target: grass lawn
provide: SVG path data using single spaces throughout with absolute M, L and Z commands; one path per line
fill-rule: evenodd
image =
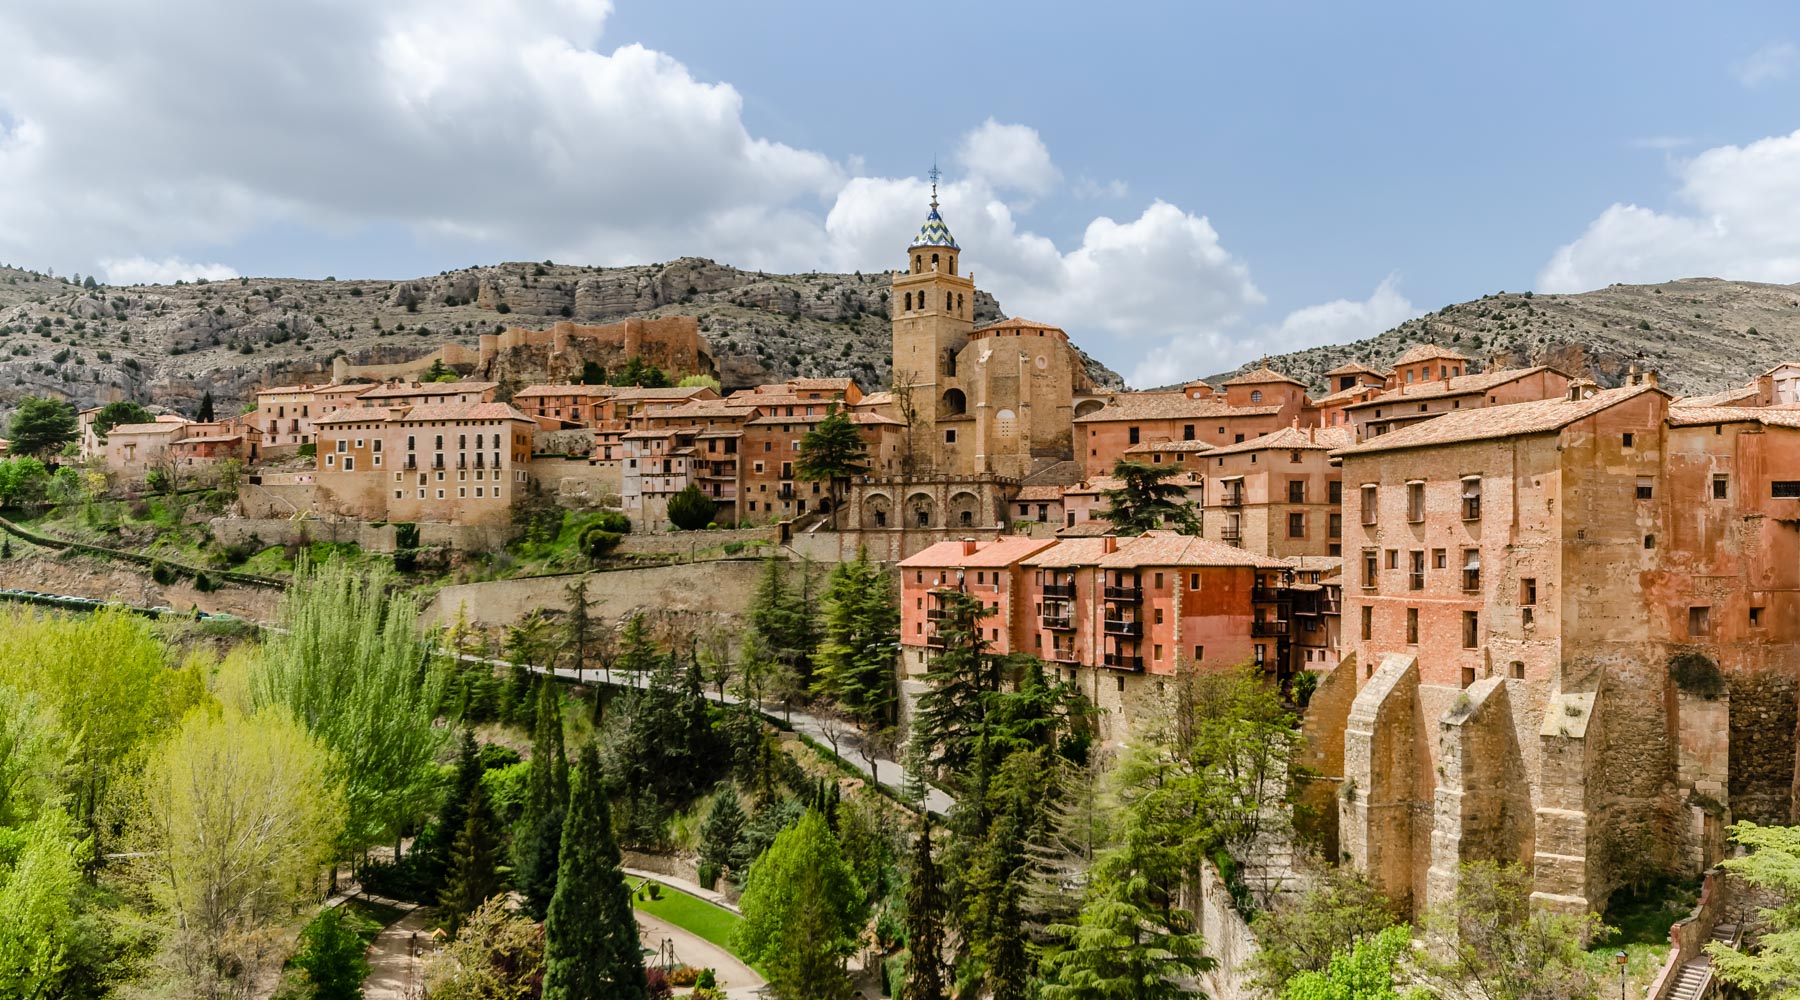
M 736 914 L 679 891 L 664 886 L 659 899 L 650 900 L 644 892 L 633 893 L 633 903 L 635 907 L 687 930 L 735 955 L 732 945 L 732 935 L 743 919 Z M 629 884 L 636 885 L 638 880 L 629 880 Z

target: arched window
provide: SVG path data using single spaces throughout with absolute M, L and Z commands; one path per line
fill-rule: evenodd
M 912 293 L 908 291 L 905 295 L 905 311 L 911 311 L 912 307 Z
M 1251 403 L 1259 403 L 1262 401 L 1263 395 L 1260 390 L 1252 390 L 1250 397 Z

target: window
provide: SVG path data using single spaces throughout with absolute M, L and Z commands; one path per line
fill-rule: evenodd
M 1376 523 L 1377 486 L 1373 484 L 1365 484 L 1360 488 L 1361 498 L 1361 524 L 1366 525 L 1372 525 Z
M 1761 628 L 1763 624 L 1763 613 L 1764 609 L 1761 607 L 1751 607 L 1749 610 L 1749 626 L 1752 628 Z
M 1411 550 L 1410 555 L 1410 569 L 1407 589 L 1416 591 L 1424 589 L 1425 569 L 1425 554 L 1423 550 Z
M 1425 511 L 1425 499 L 1424 482 L 1414 481 L 1407 484 L 1408 508 L 1408 521 L 1414 523 L 1418 523 L 1424 521 Z
M 1461 496 L 1463 508 L 1463 520 L 1474 520 L 1479 519 L 1481 512 L 1481 481 L 1479 477 L 1471 476 L 1462 479 L 1461 483 L 1462 489 Z
M 1419 608 L 1406 608 L 1406 643 L 1410 645 L 1418 645 L 1419 637 Z
M 1689 608 L 1688 623 L 1688 632 L 1691 637 L 1710 635 L 1710 606 L 1693 606 Z
M 1479 636 L 1478 612 L 1465 610 L 1462 614 L 1462 644 L 1465 649 L 1477 649 Z
M 1800 498 L 1800 481 L 1771 481 L 1771 498 Z
M 1289 480 L 1288 487 L 1288 503 L 1306 503 L 1306 481 L 1302 479 Z
M 1636 500 L 1649 500 L 1654 498 L 1654 477 L 1638 477 L 1636 481 Z
M 1729 476 L 1722 474 L 1714 474 L 1711 478 L 1712 498 L 1716 500 L 1726 500 L 1729 496 Z
M 1363 587 L 1372 589 L 1376 586 L 1378 574 L 1377 555 L 1377 549 L 1364 549 L 1363 554 Z
M 1342 538 L 1342 514 L 1334 512 L 1329 514 L 1328 519 L 1328 537 L 1333 539 Z
M 1478 549 L 1465 549 L 1464 553 L 1462 573 L 1462 589 L 1466 591 L 1478 591 L 1480 587 L 1480 553 Z
M 1288 538 L 1306 538 L 1306 514 L 1299 512 L 1293 512 L 1288 514 Z
M 1368 641 L 1372 639 L 1372 607 L 1367 605 L 1361 606 L 1361 640 Z

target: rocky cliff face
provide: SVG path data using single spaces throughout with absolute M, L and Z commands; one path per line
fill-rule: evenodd
M 1268 358 L 1269 364 L 1323 391 L 1323 372 L 1351 360 L 1386 370 L 1390 361 L 1414 344 L 1430 342 L 1452 347 L 1488 366 L 1551 365 L 1573 374 L 1585 374 L 1606 385 L 1616 385 L 1631 364 L 1661 372 L 1661 384 L 1675 393 L 1702 394 L 1742 385 L 1748 378 L 1783 360 L 1800 358 L 1800 285 L 1778 285 L 1700 278 L 1649 285 L 1614 285 L 1587 293 L 1560 295 L 1503 292 L 1447 307 L 1366 340 L 1342 345 L 1326 345 Z M 1216 383 L 1233 372 L 1207 377 Z
M 0 268 L 0 411 L 30 393 L 63 395 L 82 407 L 127 398 L 192 414 L 204 392 L 211 391 L 220 414 L 235 412 L 259 386 L 299 381 L 328 381 L 331 358 L 344 354 L 355 363 L 390 363 L 413 358 L 448 340 L 474 346 L 477 336 L 513 325 L 542 328 L 561 318 L 602 324 L 633 316 L 694 315 L 729 388 L 800 376 L 851 376 L 872 390 L 887 385 L 890 352 L 889 277 L 886 273 L 784 275 L 740 270 L 703 259 L 685 258 L 670 263 L 614 268 L 518 263 L 473 268 L 405 281 L 248 279 L 182 285 L 84 288 L 34 272 Z M 1005 317 L 992 296 L 978 292 L 974 310 L 978 324 Z M 1121 386 L 1117 374 L 1090 360 L 1089 372 L 1101 385 Z

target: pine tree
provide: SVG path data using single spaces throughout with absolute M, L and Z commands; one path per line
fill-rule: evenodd
M 823 637 L 818 649 L 814 687 L 817 692 L 831 698 L 860 723 L 881 728 L 894 724 L 898 703 L 897 676 L 895 666 L 899 613 L 890 577 L 860 551 L 856 560 L 838 565 L 831 573 L 823 600 Z
M 621 856 L 613 835 L 608 797 L 597 749 L 590 742 L 582 747 L 560 850 L 561 866 L 545 925 L 545 966 L 542 1000 L 645 1000 L 647 995 L 645 974 L 629 892 L 620 869 Z
M 568 803 L 569 788 L 560 699 L 553 680 L 546 678 L 540 680 L 535 720 L 533 757 L 529 767 L 527 804 L 514 843 L 515 885 L 525 897 L 524 911 L 535 919 L 543 919 L 556 887 L 561 835 Z
M 802 481 L 828 481 L 832 506 L 832 529 L 837 530 L 842 486 L 852 477 L 866 473 L 869 468 L 869 454 L 862 436 L 848 416 L 833 404 L 831 411 L 815 428 L 804 435 L 799 444 L 795 472 Z
M 465 821 L 452 849 L 449 876 L 439 896 L 439 907 L 445 918 L 446 928 L 453 936 L 464 918 L 502 888 L 499 866 L 501 847 L 498 837 L 497 825 L 486 792 L 477 784 Z
M 908 952 L 906 996 L 911 1000 L 946 1000 L 944 962 L 945 928 L 944 923 L 946 903 L 941 877 L 932 853 L 930 816 L 928 810 L 920 810 L 920 828 L 914 842 L 912 872 L 907 886 L 906 906 Z
M 1112 475 L 1121 482 L 1119 488 L 1102 491 L 1110 507 L 1099 514 L 1122 533 L 1136 534 L 1168 525 L 1185 534 L 1199 534 L 1200 523 L 1192 502 L 1188 500 L 1186 487 L 1170 480 L 1181 471 L 1173 466 L 1154 467 L 1120 458 L 1115 465 Z
M 915 768 L 952 778 L 967 775 L 976 758 L 977 743 L 985 722 L 987 694 L 999 690 L 1000 679 L 997 661 L 990 653 L 977 623 L 986 606 L 961 591 L 947 590 L 937 592 L 944 614 L 937 625 L 944 649 L 931 659 L 925 677 L 929 689 L 920 696 L 912 741 Z

